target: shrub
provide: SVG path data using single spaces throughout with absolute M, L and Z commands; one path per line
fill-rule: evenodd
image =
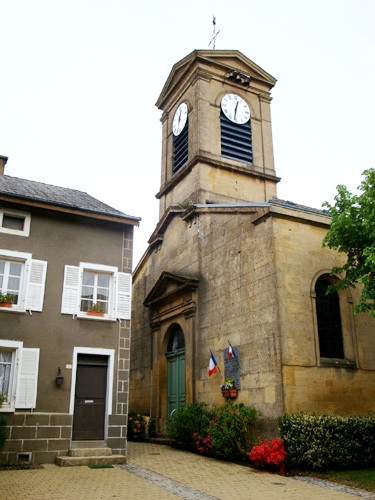
M 128 416 L 127 438 L 130 440 L 136 440 L 140 441 L 145 440 L 146 436 L 146 431 L 148 423 L 148 418 L 144 412 L 136 411 L 129 411 Z
M 207 409 L 207 405 L 200 403 L 194 403 L 179 410 L 169 425 L 169 435 L 175 441 L 177 445 L 191 451 L 197 451 L 202 454 L 228 460 L 246 459 L 247 452 L 253 443 L 253 428 L 256 418 L 256 409 L 240 404 L 234 404 L 230 401 L 220 408 Z
M 211 443 L 211 448 L 210 455 L 219 458 L 227 460 L 241 460 L 245 458 L 254 441 L 253 428 L 256 418 L 256 410 L 251 407 L 247 407 L 243 404 L 234 404 L 229 400 L 225 405 L 217 409 L 214 417 L 210 423 L 209 432 Z
M 214 413 L 208 409 L 206 404 L 202 403 L 193 403 L 180 409 L 179 409 L 168 423 L 168 434 L 174 441 L 176 445 L 185 449 L 192 451 L 196 449 L 196 443 L 198 436 L 206 436 L 209 423 Z
M 351 416 L 347 417 L 298 413 L 280 417 L 278 422 L 281 436 L 287 452 L 287 463 L 289 467 L 304 469 L 337 469 L 370 467 L 375 465 L 375 416 L 370 417 L 362 416 Z

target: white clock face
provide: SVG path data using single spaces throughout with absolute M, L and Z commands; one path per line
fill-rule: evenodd
M 177 109 L 174 116 L 173 120 L 172 129 L 174 135 L 177 136 L 181 133 L 184 128 L 187 121 L 188 111 L 188 109 L 186 103 L 181 103 Z
M 234 94 L 226 94 L 222 99 L 221 103 L 221 107 L 224 113 L 227 118 L 235 123 L 240 124 L 245 124 L 250 118 L 250 110 L 244 99 Z

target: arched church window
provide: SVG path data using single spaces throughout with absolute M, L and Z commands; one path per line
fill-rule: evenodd
M 320 356 L 322 358 L 333 358 L 344 359 L 343 339 L 340 306 L 338 293 L 334 291 L 327 292 L 331 282 L 328 277 L 323 276 L 315 283 L 316 303 L 316 308 L 318 332 Z
M 183 332 L 180 326 L 176 324 L 177 325 L 174 325 L 170 334 L 169 340 L 168 343 L 168 352 L 177 351 L 175 350 L 181 349 L 185 347 L 185 344 Z

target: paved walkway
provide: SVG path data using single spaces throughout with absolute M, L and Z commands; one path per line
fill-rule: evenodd
M 128 464 L 111 468 L 91 469 L 85 466 L 63 468 L 48 464 L 39 469 L 8 471 L 0 471 L 0 499 L 5 500 L 66 500 L 122 499 L 133 500 L 233 500 L 327 500 L 375 499 L 375 494 L 365 492 L 344 487 L 339 491 L 330 483 L 314 481 L 309 483 L 298 479 L 260 472 L 243 466 L 211 459 L 162 445 L 130 442 L 128 450 Z

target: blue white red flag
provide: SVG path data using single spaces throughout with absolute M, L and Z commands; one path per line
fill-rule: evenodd
M 231 344 L 228 339 L 229 346 L 228 351 L 228 359 L 236 358 L 236 354 Z
M 208 369 L 208 375 L 210 376 L 214 373 L 218 371 L 218 368 L 217 363 L 214 356 L 212 352 L 211 351 L 210 357 Z

